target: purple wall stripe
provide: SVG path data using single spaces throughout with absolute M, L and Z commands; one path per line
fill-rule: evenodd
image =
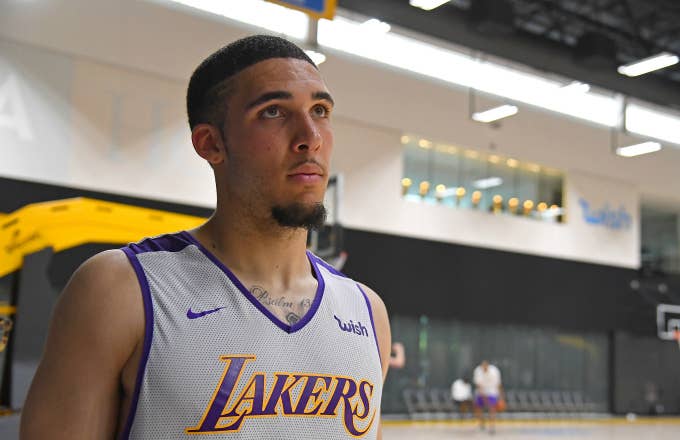
M 178 233 L 195 246 L 209 259 L 219 268 L 220 268 L 245 297 L 264 315 L 272 322 L 285 332 L 289 333 L 293 333 L 301 329 L 312 319 L 319 307 L 325 290 L 325 283 L 316 265 L 312 254 L 307 253 L 309 259 L 315 273 L 318 285 L 314 300 L 309 310 L 302 319 L 293 325 L 286 324 L 280 320 L 263 305 L 241 282 L 232 271 L 225 266 L 221 261 L 208 250 L 194 237 L 186 231 Z
M 383 362 L 381 357 L 379 344 L 378 342 L 376 330 L 371 305 L 367 295 L 358 283 L 356 285 L 362 294 L 365 300 L 368 310 L 370 318 L 372 328 L 373 328 L 374 339 L 375 341 L 378 354 L 380 360 L 381 368 L 383 367 Z
M 143 346 L 143 351 L 138 368 L 134 392 L 124 430 L 120 434 L 120 439 L 128 439 L 130 434 L 136 411 L 140 392 L 153 337 L 153 305 L 149 285 L 143 269 L 132 246 L 121 248 L 128 258 L 135 272 L 139 282 L 142 294 L 145 316 L 145 330 Z

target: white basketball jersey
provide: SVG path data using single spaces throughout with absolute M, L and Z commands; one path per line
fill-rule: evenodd
M 283 323 L 264 307 L 221 262 L 185 231 L 144 240 L 123 248 L 137 274 L 143 295 L 146 322 L 144 348 L 128 420 L 121 438 L 167 440 L 196 438 L 217 439 L 346 439 L 352 437 L 375 439 L 379 422 L 382 379 L 381 365 L 370 304 L 365 294 L 356 283 L 338 272 L 310 252 L 308 256 L 318 282 L 318 288 L 310 309 L 294 326 Z

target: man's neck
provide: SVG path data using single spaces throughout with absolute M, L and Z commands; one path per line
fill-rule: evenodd
M 206 223 L 191 232 L 202 244 L 240 278 L 256 281 L 274 287 L 287 288 L 312 274 L 306 252 L 307 229 L 282 227 L 272 221 L 268 224 L 248 223 L 240 221 L 238 216 L 216 212 Z

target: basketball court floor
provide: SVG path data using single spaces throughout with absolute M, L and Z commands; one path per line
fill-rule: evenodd
M 675 440 L 680 438 L 680 418 L 639 419 L 634 422 L 629 422 L 621 418 L 592 421 L 498 421 L 495 435 L 490 435 L 488 431 L 481 431 L 475 422 L 469 421 L 414 422 L 391 420 L 385 421 L 383 427 L 383 440 L 435 440 L 454 439 L 535 440 L 571 439 L 576 440 Z M 18 415 L 0 417 L 0 440 L 18 440 Z
M 629 422 L 622 418 L 592 421 L 498 421 L 495 434 L 480 430 L 477 423 L 471 421 L 431 422 L 385 421 L 383 427 L 383 440 L 427 440 L 460 439 L 481 439 L 492 438 L 498 440 L 514 440 L 518 439 L 537 440 L 565 439 L 584 440 L 638 440 L 643 439 L 668 440 L 680 438 L 680 418 L 646 419 L 638 419 L 634 422 Z
M 643 419 L 632 423 L 621 419 L 595 421 L 559 421 L 545 422 L 499 421 L 494 435 L 490 435 L 488 431 L 481 431 L 475 422 L 433 422 L 385 421 L 383 427 L 383 440 L 440 440 L 449 439 L 540 440 L 566 439 L 573 440 L 638 440 L 642 439 L 665 440 L 675 440 L 680 438 L 680 417 L 670 419 Z M 19 440 L 19 415 L 0 417 L 0 440 Z

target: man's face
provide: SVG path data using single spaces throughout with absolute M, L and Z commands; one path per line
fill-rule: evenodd
M 219 166 L 224 172 L 227 193 L 253 209 L 253 214 L 257 216 L 271 216 L 272 209 L 293 207 L 295 211 L 314 210 L 322 202 L 329 175 L 329 164 L 333 143 L 333 138 L 329 118 L 333 103 L 326 87 L 317 70 L 306 61 L 289 58 L 272 58 L 258 63 L 245 69 L 234 77 L 233 92 L 227 102 L 227 113 L 224 126 L 224 137 L 226 152 L 226 161 Z

